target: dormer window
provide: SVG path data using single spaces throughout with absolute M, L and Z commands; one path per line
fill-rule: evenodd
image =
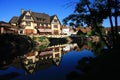
M 26 19 L 31 19 L 31 16 L 26 15 L 25 18 Z
M 37 17 L 37 20 L 40 21 L 43 19 Z
M 57 19 L 54 19 L 54 22 L 57 22 Z
M 43 19 L 43 23 L 45 20 L 46 19 Z
M 35 18 L 39 21 L 44 22 L 46 20 L 43 18 L 37 18 L 39 17 Z

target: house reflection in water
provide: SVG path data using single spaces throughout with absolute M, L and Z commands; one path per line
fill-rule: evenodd
M 68 52 L 72 50 L 76 47 L 78 47 L 76 43 L 74 44 L 69 44 L 57 45 L 51 46 L 46 49 L 42 51 L 33 51 L 24 55 L 22 58 L 22 63 L 24 68 L 26 72 L 31 74 L 32 73 L 37 72 L 35 71 L 41 70 L 47 68 L 48 68 L 53 65 L 59 66 L 60 62 L 62 58 L 62 55 L 67 53 Z

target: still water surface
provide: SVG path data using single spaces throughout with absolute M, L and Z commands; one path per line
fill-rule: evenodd
M 72 44 L 67 44 L 55 45 L 49 46 L 46 48 L 42 50 L 33 50 L 30 52 L 21 56 L 18 56 L 16 57 L 7 65 L 8 62 L 7 61 L 3 61 L 3 64 L 7 64 L 2 66 L 1 65 L 0 72 L 0 80 L 10 80 L 8 79 L 13 80 L 67 80 L 66 78 L 67 74 L 68 74 L 73 71 L 78 71 L 76 72 L 82 73 L 82 71 L 81 71 L 76 68 L 78 64 L 78 61 L 85 57 L 90 58 L 88 57 L 92 57 L 93 58 L 97 56 L 93 53 L 93 48 L 89 45 L 81 45 L 83 46 L 76 44 L 78 43 L 70 43 Z

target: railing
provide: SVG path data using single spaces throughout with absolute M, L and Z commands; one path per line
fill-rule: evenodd
M 68 37 L 68 35 L 33 35 L 34 37 L 38 37 L 45 36 L 51 38 L 61 38 Z

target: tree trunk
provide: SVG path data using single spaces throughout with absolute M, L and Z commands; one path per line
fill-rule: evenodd
M 102 40 L 110 51 L 111 47 L 109 44 L 108 44 L 103 36 L 101 31 L 100 30 L 100 29 L 97 24 L 96 18 L 93 18 L 92 16 L 93 15 L 94 15 L 92 11 L 91 12 L 91 8 L 90 8 L 88 3 L 86 1 L 86 4 L 91 15 L 91 18 L 93 19 L 93 23 L 95 25 L 94 28 L 95 26 L 98 31 L 100 35 L 101 40 Z
M 108 16 L 110 23 L 111 27 L 111 31 L 112 41 L 113 43 L 112 45 L 114 48 L 116 43 L 115 42 L 115 34 L 113 25 L 112 16 L 112 11 L 110 6 L 112 5 L 111 1 L 112 2 L 111 0 L 107 0 L 107 5 L 109 13 L 109 16 Z
M 100 35 L 101 40 L 103 41 L 109 50 L 111 50 L 111 46 L 107 43 L 103 35 L 102 34 L 101 30 L 100 29 L 96 23 L 97 23 L 96 20 L 97 19 L 93 19 L 94 22 L 92 23 L 94 23 L 96 28 L 98 31 Z
M 118 5 L 118 0 L 115 0 L 115 30 L 116 42 L 118 42 L 118 19 L 117 21 L 118 13 L 117 7 Z M 116 45 L 117 47 L 117 44 Z
M 112 20 L 112 16 L 110 14 L 109 19 L 111 26 L 111 33 L 113 45 L 114 48 L 116 43 L 115 42 L 114 29 Z

